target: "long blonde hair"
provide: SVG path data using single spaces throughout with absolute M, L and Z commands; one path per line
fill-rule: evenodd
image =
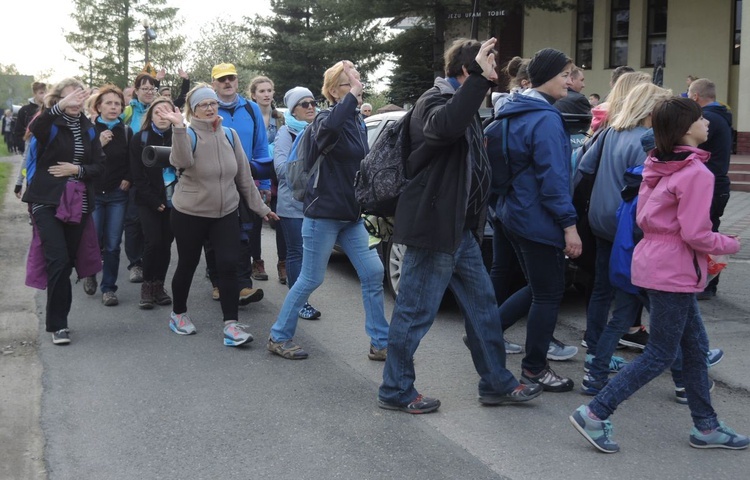
M 621 109 L 612 120 L 610 124 L 616 131 L 628 130 L 643 124 L 646 119 L 653 111 L 655 106 L 660 102 L 670 98 L 674 95 L 671 90 L 662 88 L 652 83 L 642 83 L 634 87 L 630 92 L 625 99 Z
M 651 83 L 651 76 L 644 72 L 631 72 L 623 74 L 619 77 L 610 93 L 607 95 L 607 117 L 601 128 L 609 126 L 614 118 L 621 110 L 626 98 L 632 89 L 636 86 L 645 83 Z

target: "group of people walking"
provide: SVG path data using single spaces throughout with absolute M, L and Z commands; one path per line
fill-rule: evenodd
M 595 398 L 569 416 L 573 425 L 598 451 L 618 452 L 608 418 L 621 402 L 671 365 L 694 420 L 689 445 L 699 448 L 746 448 L 750 441 L 719 422 L 711 405 L 707 372 L 711 354 L 695 296 L 705 288 L 707 254 L 735 254 L 740 240 L 715 231 L 710 214 L 715 176 L 704 165 L 709 156 L 699 148 L 709 137 L 709 125 L 697 103 L 645 82 L 636 85 L 619 100 L 608 98 L 608 113 L 578 166 L 579 175 L 571 171 L 571 148 L 563 117 L 553 104 L 568 95 L 574 63 L 564 53 L 548 47 L 515 67 L 515 92 L 498 97 L 492 122 L 484 129 L 477 112 L 497 79 L 495 38 L 482 42 L 459 39 L 445 51 L 445 74 L 417 100 L 408 124 L 411 151 L 406 164 L 408 184 L 398 201 L 392 241 L 407 246 L 396 304 L 389 324 L 384 312 L 382 263 L 369 241 L 352 185 L 361 161 L 369 151 L 366 128 L 360 110 L 364 88 L 354 64 L 340 61 L 324 72 L 322 93 L 331 108 L 318 109 L 314 93 L 300 85 L 284 94 L 285 114 L 273 108 L 273 82 L 264 76 L 251 81 L 251 101 L 238 94 L 238 74 L 232 63 L 214 66 L 211 84 L 184 85 L 184 113 L 167 96 L 155 96 L 159 80 L 144 73 L 136 79 L 130 106 L 117 86 L 103 86 L 93 101 L 94 119 L 82 114 L 88 93 L 77 80 L 68 79 L 52 88 L 29 130 L 37 150 L 35 172 L 22 197 L 29 205 L 46 273 L 47 297 L 46 326 L 56 344 L 70 344 L 67 316 L 72 302 L 70 275 L 75 266 L 88 294 L 97 291 L 96 272 L 102 269 L 102 303 L 115 306 L 121 239 L 129 218 L 136 219 L 145 242 L 140 260 L 128 256 L 131 268 L 142 268 L 141 308 L 172 304 L 168 327 L 180 336 L 197 333 L 188 308 L 189 289 L 203 251 L 222 314 L 224 346 L 238 346 L 254 340 L 247 325 L 239 321 L 238 306 L 263 298 L 250 280 L 264 268 L 252 240 L 262 220 L 276 222 L 280 281 L 282 269 L 288 292 L 267 340 L 267 350 L 290 361 L 308 358 L 308 352 L 294 340 L 299 318 L 316 319 L 323 315 L 308 302 L 321 283 L 334 244 L 347 254 L 360 278 L 370 360 L 385 362 L 376 404 L 381 408 L 412 413 L 435 412 L 441 401 L 417 391 L 413 355 L 435 319 L 444 291 L 450 286 L 464 315 L 467 345 L 479 377 L 479 403 L 490 406 L 530 401 L 545 392 L 572 391 L 575 382 L 554 372 L 548 361 L 578 350 L 553 339 L 565 283 L 566 260 L 585 254 L 571 185 L 584 174 L 593 174 L 592 209 L 587 215 L 596 241 L 594 279 L 587 312 L 585 392 Z M 608 268 L 617 219 L 618 196 L 627 167 L 644 165 L 636 223 L 644 233 L 632 256 L 632 282 L 638 294 L 623 293 L 610 284 Z M 287 161 L 306 128 L 313 139 L 308 161 L 321 160 L 299 202 L 287 182 Z M 612 356 L 617 339 L 635 324 L 643 303 L 649 307 L 651 334 L 643 354 L 629 364 Z M 479 244 L 488 213 L 495 227 L 493 271 L 485 270 Z M 503 283 L 501 273 L 513 262 L 519 265 L 527 284 L 515 292 Z M 527 318 L 525 347 L 506 342 L 502 333 L 523 317 Z M 177 266 L 171 282 L 172 299 L 165 288 L 173 239 L 177 245 Z M 506 353 L 524 353 L 518 378 L 506 366 Z M 171 147 L 171 152 L 144 163 L 143 152 L 147 147 Z M 615 305 L 612 321 L 607 318 L 613 298 Z M 644 149 L 650 137 L 655 145 Z

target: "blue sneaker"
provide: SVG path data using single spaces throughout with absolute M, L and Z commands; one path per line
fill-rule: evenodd
M 619 451 L 619 445 L 609 437 L 613 432 L 613 428 L 609 420 L 600 421 L 590 418 L 588 414 L 589 408 L 585 405 L 581 405 L 569 418 L 571 423 L 587 441 L 600 451 L 606 453 L 615 453 Z
M 723 358 L 724 354 L 723 350 L 719 349 L 711 349 L 707 354 L 707 364 L 709 368 L 714 366 L 720 362 Z
M 578 352 L 578 348 L 574 346 L 567 345 L 558 340 L 554 338 L 550 341 L 547 354 L 547 359 L 555 361 L 564 361 L 569 359 L 575 356 Z
M 581 388 L 581 392 L 586 395 L 595 396 L 605 387 L 608 381 L 597 381 L 592 377 L 590 375 L 586 374 L 583 379 Z
M 317 319 L 321 316 L 321 312 L 316 309 L 308 303 L 305 303 L 298 313 L 299 318 L 309 320 L 313 320 Z
M 196 329 L 187 313 L 180 314 L 176 314 L 173 312 L 171 312 L 169 326 L 172 331 L 180 335 L 188 335 L 196 333 Z
M 689 442 L 691 447 L 704 449 L 715 448 L 721 448 L 739 450 L 747 448 L 750 443 L 750 439 L 746 436 L 738 434 L 728 427 L 722 421 L 718 427 L 707 434 L 702 433 L 694 427 L 692 429 Z
M 686 392 L 684 387 L 675 387 L 675 402 L 682 405 L 687 405 L 688 403 Z M 711 381 L 711 385 L 708 392 L 713 392 L 716 385 L 714 379 L 708 379 Z
M 618 356 L 612 356 L 610 361 L 609 368 L 609 373 L 619 373 L 625 366 L 630 363 L 623 358 Z M 591 368 L 593 362 L 594 356 L 587 353 L 584 365 L 584 372 L 588 373 Z
M 254 338 L 248 331 L 249 326 L 236 321 L 232 321 L 225 324 L 223 331 L 224 335 L 223 341 L 225 346 L 238 346 L 247 343 L 252 342 Z

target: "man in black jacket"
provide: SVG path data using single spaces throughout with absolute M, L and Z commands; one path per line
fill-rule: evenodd
M 34 82 L 32 85 L 33 97 L 28 104 L 21 107 L 18 113 L 13 133 L 17 149 L 23 154 L 25 150 L 25 142 L 24 137 L 29 124 L 38 111 L 43 102 L 44 97 L 46 94 L 46 84 L 39 82 Z
M 592 106 L 586 96 L 581 93 L 585 86 L 585 79 L 583 70 L 576 67 L 570 73 L 571 84 L 568 88 L 567 96 L 555 102 L 553 106 L 558 109 L 561 113 L 578 114 L 590 114 Z
M 465 317 L 469 348 L 479 377 L 479 401 L 487 406 L 531 400 L 542 392 L 540 385 L 521 385 L 505 365 L 505 351 L 501 323 L 491 281 L 483 263 L 478 238 L 483 228 L 491 179 L 491 173 L 478 111 L 496 75 L 493 47 L 497 41 L 493 38 L 481 44 L 475 40 L 459 39 L 444 53 L 446 78 L 437 78 L 434 86 L 416 102 L 409 127 L 413 151 L 407 162 L 407 174 L 412 180 L 400 197 L 396 212 L 393 242 L 407 245 L 398 295 L 392 317 L 388 340 L 388 352 L 377 402 L 381 408 L 412 413 L 428 413 L 438 409 L 441 401 L 419 394 L 414 387 L 415 375 L 413 357 L 421 339 L 432 325 L 445 290 L 450 284 Z

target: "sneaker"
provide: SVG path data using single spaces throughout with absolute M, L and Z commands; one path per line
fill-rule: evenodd
M 141 266 L 136 265 L 131 267 L 129 271 L 129 281 L 132 283 L 143 283 L 143 271 Z
M 102 302 L 104 306 L 114 306 L 118 305 L 119 302 L 115 292 L 111 291 L 107 291 L 109 292 L 104 292 L 102 295 Z
M 83 285 L 83 289 L 86 294 L 92 296 L 96 293 L 98 285 L 97 280 L 95 275 L 84 277 Z
M 254 338 L 248 331 L 249 326 L 235 321 L 231 321 L 227 323 L 226 322 L 223 330 L 224 336 L 223 341 L 225 346 L 238 346 L 247 343 L 252 342 Z
M 52 333 L 52 340 L 53 344 L 58 345 L 63 345 L 70 344 L 71 341 L 69 335 L 69 328 L 64 328 Z
M 613 428 L 609 420 L 594 420 L 588 415 L 589 410 L 587 406 L 581 405 L 569 418 L 570 422 L 583 437 L 596 448 L 600 451 L 606 453 L 615 453 L 619 451 L 619 445 L 610 437 L 613 433 Z
M 293 360 L 304 359 L 308 358 L 308 353 L 295 343 L 291 339 L 283 342 L 275 342 L 269 337 L 267 345 L 267 349 L 271 352 L 284 358 Z
M 643 350 L 648 342 L 649 334 L 646 330 L 644 326 L 641 326 L 637 332 L 633 333 L 627 333 L 623 335 L 619 341 L 619 345 Z
M 385 361 L 387 356 L 387 347 L 380 349 L 376 349 L 374 346 L 370 345 L 368 356 L 369 359 L 375 361 Z
M 675 402 L 682 405 L 687 405 L 688 403 L 686 392 L 684 387 L 675 387 Z M 711 382 L 711 385 L 708 392 L 713 392 L 716 384 L 714 380 L 710 378 Z
M 618 356 L 612 355 L 609 366 L 609 373 L 619 373 L 625 366 L 630 363 L 623 358 Z M 584 365 L 584 372 L 588 373 L 592 365 L 595 356 L 587 353 Z
M 605 387 L 608 381 L 597 381 L 592 377 L 590 375 L 586 374 L 583 379 L 581 388 L 581 392 L 586 395 L 595 396 Z
M 720 362 L 723 358 L 724 354 L 723 350 L 719 349 L 711 349 L 707 354 L 707 366 L 710 368 L 714 366 Z
M 566 392 L 572 390 L 574 386 L 574 383 L 571 379 L 559 376 L 547 365 L 542 371 L 537 374 L 533 374 L 526 369 L 522 370 L 521 379 L 521 383 L 526 384 L 538 384 L 542 386 L 545 391 L 554 392 Z
M 386 402 L 378 398 L 378 406 L 383 409 L 401 411 L 412 414 L 421 414 L 434 412 L 440 407 L 441 403 L 438 399 L 423 396 L 420 393 L 413 401 L 406 405 L 402 406 Z
M 530 385 L 520 384 L 510 392 L 504 395 L 479 395 L 479 401 L 482 405 L 491 406 L 497 406 L 512 403 L 519 403 L 531 400 L 539 396 L 543 391 L 543 386 L 536 384 Z
M 265 270 L 264 265 L 264 260 L 254 260 L 252 266 L 252 278 L 256 280 L 261 280 L 263 281 L 268 280 L 268 275 Z
M 586 349 L 588 348 L 588 347 L 587 343 L 585 339 L 582 339 L 581 342 L 581 346 Z
M 196 333 L 196 329 L 187 313 L 180 314 L 176 314 L 173 312 L 171 312 L 169 326 L 172 331 L 180 335 L 188 335 Z
M 691 447 L 704 449 L 713 448 L 721 448 L 739 450 L 747 448 L 750 443 L 750 439 L 746 436 L 738 434 L 728 427 L 721 421 L 719 427 L 706 434 L 702 433 L 694 427 L 692 429 L 689 442 Z
M 305 303 L 298 313 L 299 318 L 307 320 L 314 320 L 320 318 L 321 312 L 316 309 L 308 303 Z
M 696 294 L 696 297 L 698 301 L 710 300 L 716 296 L 716 292 L 714 291 L 704 291 Z
M 519 354 L 523 353 L 523 347 L 517 344 L 508 341 L 504 339 L 504 346 L 506 353 L 506 355 L 511 354 Z M 469 347 L 468 342 L 468 337 L 465 333 L 462 337 L 464 343 L 467 348 Z
M 552 337 L 549 347 L 547 355 L 547 359 L 555 361 L 562 361 L 567 360 L 575 356 L 578 352 L 578 348 L 574 346 L 566 345 L 560 341 Z
M 285 260 L 282 260 L 277 263 L 277 271 L 279 282 L 284 285 L 288 284 L 287 283 L 287 276 Z
M 247 305 L 251 303 L 257 302 L 263 299 L 264 293 L 262 289 L 246 288 L 242 288 L 239 293 L 239 305 Z M 217 290 L 217 297 L 218 295 L 218 288 Z
M 220 295 L 219 288 L 217 287 L 213 287 L 212 294 L 212 299 L 215 301 L 219 301 L 220 299 Z

